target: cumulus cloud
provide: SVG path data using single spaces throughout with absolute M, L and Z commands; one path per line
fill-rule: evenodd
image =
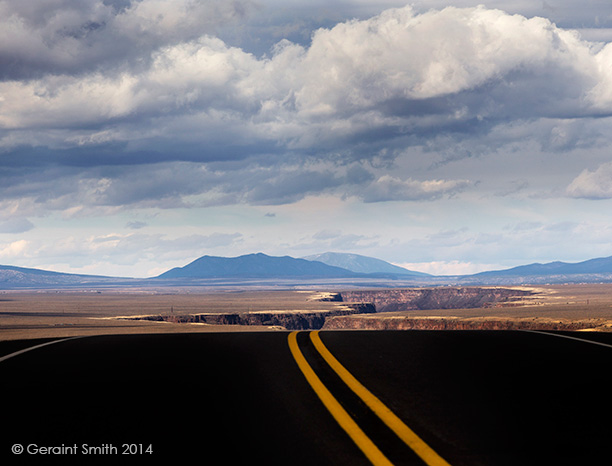
M 514 81 L 518 83 L 536 73 L 543 77 L 551 71 L 549 67 L 574 74 L 579 79 L 584 80 L 595 67 L 588 45 L 581 42 L 575 33 L 555 28 L 549 21 L 541 18 L 530 19 L 480 7 L 475 9 L 448 8 L 415 16 L 411 8 L 388 10 L 376 17 L 366 21 L 356 21 L 340 24 L 330 30 L 319 30 L 315 35 L 305 61 L 312 76 L 322 73 L 323 86 L 316 86 L 312 77 L 301 95 L 304 104 L 316 109 L 323 101 L 336 108 L 367 107 L 394 99 L 405 99 L 404 111 L 410 111 L 410 101 L 431 98 L 464 92 L 490 82 L 499 85 L 501 77 L 513 71 L 517 72 Z
M 267 55 L 257 57 L 214 36 L 214 24 L 239 18 L 250 7 L 248 2 L 207 2 L 149 0 L 105 2 L 44 1 L 39 9 L 17 1 L 0 2 L 0 23 L 6 42 L 0 41 L 0 63 L 9 63 L 0 83 L 0 164 L 10 170 L 10 182 L 0 189 L 10 199 L 25 199 L 58 209 L 76 209 L 75 201 L 84 206 L 180 206 L 235 203 L 268 204 L 292 203 L 308 195 L 330 192 L 359 197 L 365 202 L 428 200 L 455 195 L 475 185 L 476 180 L 444 178 L 376 169 L 369 163 L 382 152 L 392 156 L 408 146 L 424 146 L 432 153 L 440 140 L 446 148 L 474 134 L 494 134 L 497 139 L 513 122 L 534 129 L 533 120 L 577 120 L 608 115 L 612 107 L 612 45 L 583 41 L 577 32 L 561 29 L 542 17 L 528 18 L 482 7 L 441 9 L 419 13 L 411 7 L 391 9 L 369 19 L 348 21 L 315 31 L 308 45 L 281 40 Z M 573 147 L 580 125 L 557 125 L 558 132 L 539 135 L 552 148 Z M 49 181 L 52 170 L 59 179 L 80 181 L 53 185 Z M 492 145 L 487 143 L 477 150 L 485 154 Z
M 527 18 L 481 7 L 464 9 L 450 8 L 418 15 L 407 8 L 388 10 L 370 20 L 341 23 L 333 28 L 316 30 L 308 48 L 286 42 L 278 43 L 271 58 L 259 59 L 208 35 L 155 49 L 147 69 L 105 75 L 103 71 L 77 76 L 52 74 L 31 82 L 9 81 L 4 83 L 3 126 L 12 128 L 31 125 L 72 127 L 78 117 L 99 126 L 126 115 L 161 116 L 178 109 L 182 112 L 218 112 L 217 119 L 235 112 L 242 122 L 251 117 L 261 133 L 275 136 L 273 121 L 285 123 L 285 129 L 332 118 L 338 122 L 332 129 L 341 133 L 360 130 L 357 115 L 367 115 L 369 123 L 415 129 L 420 126 L 447 125 L 456 120 L 492 117 L 499 114 L 552 116 L 590 113 L 595 105 L 609 104 L 609 46 L 600 51 L 590 43 L 581 41 L 577 33 L 560 29 L 543 18 Z M 487 94 L 472 92 L 487 85 Z

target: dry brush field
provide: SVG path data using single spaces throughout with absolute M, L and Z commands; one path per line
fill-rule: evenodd
M 0 291 L 0 340 L 25 339 L 118 333 L 264 331 L 283 330 L 277 326 L 261 325 L 214 325 L 203 323 L 174 323 L 171 317 L 209 313 L 251 313 L 276 311 L 293 312 L 329 312 L 340 309 L 343 303 L 320 300 L 321 294 L 314 291 L 264 291 L 260 290 L 213 292 L 202 289 L 192 289 L 176 291 L 144 289 L 143 290 L 90 292 L 50 291 Z M 336 321 L 336 325 L 324 328 L 383 328 L 372 323 L 411 318 L 440 319 L 446 322 L 462 320 L 513 322 L 537 321 L 542 322 L 588 322 L 591 330 L 612 331 L 612 284 L 586 285 L 563 285 L 528 287 L 521 287 L 535 293 L 510 302 L 477 309 L 436 309 L 370 314 L 328 318 L 329 322 Z M 126 319 L 141 316 L 162 316 L 170 317 L 163 322 Z
M 0 293 L 0 340 L 58 337 L 85 335 L 125 333 L 239 331 L 252 331 L 273 330 L 268 326 L 237 326 L 176 323 L 126 319 L 122 317 L 131 317 L 156 315 L 177 316 L 201 313 L 242 313 L 273 310 L 286 311 L 299 311 L 332 310 L 337 304 L 316 300 L 320 293 L 312 292 L 280 291 L 209 292 L 186 290 L 167 292 L 155 290 L 127 291 L 116 291 L 96 292 L 46 291 L 34 292 L 8 291 Z

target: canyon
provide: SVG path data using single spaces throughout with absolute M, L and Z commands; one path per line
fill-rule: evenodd
M 333 310 L 283 310 L 255 311 L 239 313 L 203 313 L 180 315 L 157 315 L 126 317 L 121 319 L 136 320 L 144 320 L 162 322 L 221 325 L 265 326 L 278 329 L 295 330 L 318 329 L 322 328 L 327 320 L 332 317 L 376 312 L 375 306 L 371 303 L 352 303 L 343 305 Z
M 356 329 L 395 328 L 399 329 L 412 328 L 441 328 L 445 325 L 451 325 L 452 319 L 439 318 L 439 323 L 429 318 L 411 327 L 406 320 L 398 317 L 390 319 L 384 314 L 390 311 L 411 314 L 406 311 L 454 309 L 481 309 L 499 306 L 514 306 L 523 305 L 538 294 L 533 290 L 510 288 L 466 287 L 440 287 L 435 288 L 384 289 L 376 290 L 353 290 L 338 292 L 324 292 L 312 294 L 311 301 L 331 303 L 332 308 L 324 310 L 298 310 L 294 309 L 239 312 L 205 312 L 176 315 L 166 314 L 120 317 L 121 319 L 179 323 L 243 326 L 265 326 L 289 330 L 326 329 L 336 329 L 349 328 Z M 370 318 L 359 319 L 354 317 L 366 315 Z
M 481 308 L 524 304 L 526 299 L 533 297 L 536 293 L 532 290 L 515 288 L 461 287 L 438 287 L 434 288 L 412 288 L 369 290 L 357 290 L 345 291 L 341 293 L 342 302 L 370 302 L 374 304 L 377 312 L 385 312 L 444 309 Z

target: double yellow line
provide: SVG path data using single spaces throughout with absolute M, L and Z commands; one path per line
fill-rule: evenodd
M 354 393 L 407 445 L 429 466 L 451 466 L 442 458 L 407 426 L 397 416 L 366 388 L 330 353 L 321 340 L 318 331 L 311 331 L 310 338 L 315 348 L 327 363 Z M 392 464 L 356 423 L 321 381 L 304 357 L 297 343 L 297 330 L 290 333 L 288 338 L 290 350 L 300 369 L 313 389 L 331 414 L 371 462 L 376 466 L 387 466 Z

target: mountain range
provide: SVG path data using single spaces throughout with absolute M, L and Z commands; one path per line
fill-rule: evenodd
M 261 253 L 233 257 L 203 256 L 184 266 L 174 268 L 155 277 L 144 279 L 111 277 L 63 273 L 23 267 L 0 266 L 0 289 L 48 288 L 63 287 L 77 288 L 184 285 L 204 285 L 211 280 L 223 279 L 235 284 L 250 280 L 288 280 L 297 283 L 301 281 L 324 284 L 333 279 L 356 285 L 371 286 L 481 285 L 502 285 L 583 282 L 612 282 L 612 257 L 598 258 L 576 263 L 557 262 L 529 264 L 508 269 L 483 272 L 471 275 L 449 276 L 435 276 L 402 268 L 376 258 L 351 254 L 329 252 L 301 258 L 271 256 Z

